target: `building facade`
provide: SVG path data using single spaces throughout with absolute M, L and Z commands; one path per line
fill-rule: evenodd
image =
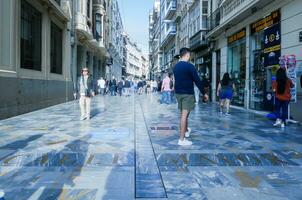
M 160 30 L 160 0 L 156 0 L 154 4 L 154 7 L 149 16 L 149 59 L 150 75 L 150 79 L 155 80 L 159 79 L 161 76 L 161 70 L 162 54 L 160 46 L 160 35 L 161 37 Z
M 81 74 L 81 69 L 84 67 L 88 67 L 90 72 L 94 79 L 97 79 L 101 76 L 106 77 L 108 53 L 106 49 L 108 48 L 108 44 L 106 41 L 108 37 L 106 34 L 106 27 L 109 27 L 106 23 L 108 6 L 105 0 L 80 0 L 78 1 L 72 1 L 74 10 L 74 16 L 72 20 L 74 27 L 74 32 L 72 35 L 72 51 L 73 65 L 74 72 L 73 70 L 74 89 L 77 90 L 77 79 Z
M 123 49 L 124 51 L 123 44 L 124 46 L 123 35 L 124 32 L 122 20 L 119 8 L 118 1 L 116 0 L 109 0 L 108 2 L 110 11 L 109 12 L 109 25 L 108 23 L 109 31 L 109 47 L 108 51 L 110 56 L 109 63 L 110 67 L 109 72 L 109 79 L 121 79 L 122 75 L 123 59 Z
M 208 21 L 207 23 L 208 15 L 208 0 L 196 0 L 187 5 L 187 13 L 188 19 L 186 19 L 188 22 L 188 38 L 187 40 L 189 44 L 188 47 L 192 50 L 191 57 L 191 61 L 195 66 L 201 78 L 205 78 L 211 81 L 212 75 L 211 54 L 208 41 L 206 38 L 206 35 L 208 31 Z
M 126 63 L 126 70 L 125 76 L 131 78 L 143 78 L 144 68 L 144 63 L 142 50 L 139 48 L 135 42 L 133 42 L 127 34 L 124 34 L 125 45 Z
M 207 28 L 208 4 L 208 0 L 177 0 L 161 0 L 158 5 L 156 1 L 153 11 L 150 15 L 150 57 L 151 73 L 157 72 L 157 77 L 161 77 L 166 72 L 171 72 L 174 65 L 177 61 L 176 57 L 181 47 L 188 47 L 192 49 L 192 63 L 195 64 L 200 73 L 206 75 L 210 78 L 211 74 L 210 53 L 208 47 L 208 43 L 206 38 Z M 157 58 L 157 52 L 160 52 L 160 59 Z M 159 40 L 159 46 L 157 51 L 157 40 Z M 158 25 L 160 28 L 158 34 L 157 27 Z M 159 65 L 160 70 L 155 66 Z
M 161 69 L 162 73 L 165 72 L 171 72 L 173 63 L 174 57 L 176 54 L 176 38 L 177 30 L 176 21 L 177 1 L 175 0 L 161 0 L 160 3 L 160 35 L 161 33 L 160 40 L 160 46 L 162 53 Z
M 294 119 L 301 121 L 302 116 L 299 110 L 302 106 L 301 87 L 298 81 L 302 71 L 302 40 L 299 39 L 302 29 L 302 12 L 300 8 L 302 7 L 302 1 L 296 0 L 291 1 L 287 0 L 256 1 L 248 0 L 239 1 L 233 0 L 220 1 L 212 0 L 209 7 L 209 24 L 210 30 L 207 37 L 211 43 L 212 57 L 212 75 L 213 79 L 212 84 L 213 91 L 216 91 L 217 85 L 222 76 L 225 72 L 229 72 L 236 86 L 236 91 L 237 95 L 234 97 L 233 104 L 239 106 L 249 109 L 261 111 L 272 111 L 274 103 L 272 88 L 272 81 L 279 66 L 279 57 L 285 55 L 294 55 L 297 60 L 296 70 L 297 74 L 296 91 L 296 101 L 291 103 L 291 113 Z
M 28 112 L 74 99 L 73 93 L 77 90 L 77 81 L 83 67 L 88 67 L 92 76 L 95 80 L 100 78 L 101 76 L 108 79 L 112 77 L 121 77 L 123 44 L 121 34 L 123 30 L 122 22 L 119 11 L 117 1 L 101 0 L 2 0 L 0 3 L 0 88 L 5 95 L 1 95 L 0 102 L 0 119 L 5 118 Z
M 2 92 L 0 100 L 0 117 L 1 119 L 60 103 L 72 99 L 73 87 L 71 72 L 71 57 L 70 53 L 71 49 L 70 41 L 71 15 L 71 1 L 44 1 L 22 0 L 2 0 L 0 3 L 0 88 Z
M 142 67 L 142 78 L 149 80 L 151 80 L 149 66 L 149 60 L 147 56 L 146 55 L 142 55 L 141 57 Z

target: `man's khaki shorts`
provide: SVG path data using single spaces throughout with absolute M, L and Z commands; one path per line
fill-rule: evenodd
M 184 94 L 176 94 L 176 98 L 178 103 L 178 107 L 182 112 L 183 110 L 192 111 L 194 109 L 195 105 L 195 99 L 194 95 Z

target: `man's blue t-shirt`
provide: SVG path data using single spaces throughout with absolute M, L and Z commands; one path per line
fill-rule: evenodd
M 188 94 L 193 95 L 194 93 L 194 84 L 192 83 L 195 83 L 197 87 L 198 87 L 202 94 L 204 94 L 204 90 L 203 85 L 199 77 L 196 69 L 193 64 L 183 61 L 179 61 L 174 67 L 173 71 L 175 80 L 175 93 L 178 94 Z

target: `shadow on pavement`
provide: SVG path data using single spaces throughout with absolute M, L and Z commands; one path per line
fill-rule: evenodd
M 26 200 L 35 194 L 35 198 L 42 200 L 54 200 L 59 198 L 63 191 L 63 186 L 69 186 L 73 188 L 74 184 L 73 180 L 80 175 L 86 159 L 89 144 L 86 141 L 90 138 L 89 134 L 68 144 L 60 151 L 52 151 L 40 156 L 20 167 L 5 174 L 0 177 L 0 187 L 6 193 L 5 198 L 7 200 L 11 200 L 15 199 L 22 200 Z M 73 196 L 73 194 L 63 194 L 65 195 L 69 195 Z

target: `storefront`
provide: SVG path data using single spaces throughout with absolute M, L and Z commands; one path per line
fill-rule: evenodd
M 246 30 L 245 28 L 240 31 L 228 37 L 227 63 L 227 71 L 229 72 L 232 79 L 234 83 L 236 88 L 234 97 L 233 98 L 232 104 L 239 106 L 244 106 L 245 94 L 246 69 Z
M 250 27 L 251 32 L 250 37 L 250 71 L 249 69 L 250 77 L 250 82 L 249 84 L 250 90 L 249 109 L 259 110 L 272 111 L 274 101 L 272 89 L 272 80 L 275 72 L 278 67 L 279 59 L 281 52 L 281 41 L 280 18 L 280 11 L 273 11 L 270 15 L 251 24 Z

